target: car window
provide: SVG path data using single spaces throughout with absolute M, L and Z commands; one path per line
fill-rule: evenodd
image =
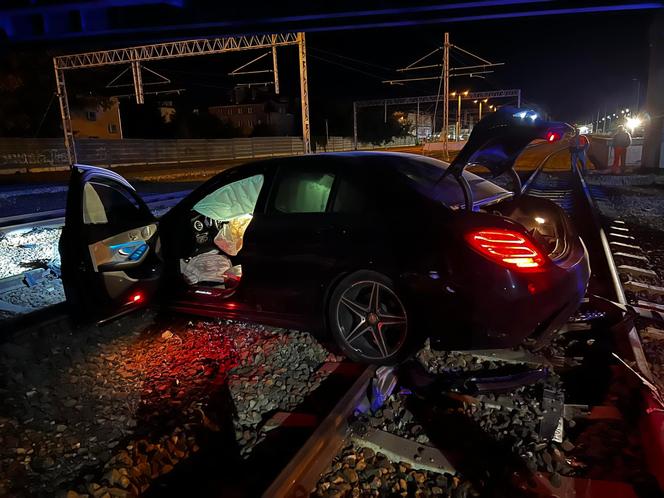
M 463 191 L 455 178 L 451 175 L 442 178 L 448 164 L 434 159 L 425 157 L 417 158 L 400 158 L 394 161 L 395 169 L 410 180 L 411 184 L 417 190 L 433 200 L 439 201 L 451 208 L 458 208 L 464 204 Z M 464 170 L 463 175 L 470 185 L 475 205 L 480 206 L 501 198 L 512 195 L 509 191 L 492 182 L 470 172 Z
M 354 179 L 348 178 L 344 175 L 339 178 L 338 184 L 334 198 L 332 207 L 332 211 L 336 213 L 365 213 L 371 206 L 373 197 Z
M 271 209 L 273 211 L 283 213 L 320 213 L 325 212 L 334 181 L 335 175 L 329 172 L 322 171 L 284 168 L 282 169 L 276 182 Z
M 114 225 L 124 225 L 129 221 L 149 215 L 134 197 L 124 187 L 114 185 L 111 181 L 105 182 L 96 180 L 85 183 L 83 189 L 83 222 L 87 225 L 107 224 Z

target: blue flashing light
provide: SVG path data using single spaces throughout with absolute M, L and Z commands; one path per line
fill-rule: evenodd
M 522 110 L 513 114 L 513 117 L 522 120 L 526 120 L 524 119 L 529 118 L 532 122 L 536 121 L 539 117 L 539 115 L 535 112 L 531 110 Z

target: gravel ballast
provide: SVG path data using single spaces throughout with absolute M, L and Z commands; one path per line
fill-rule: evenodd
M 317 388 L 325 374 L 314 374 L 323 361 L 337 361 L 310 334 L 238 322 L 200 320 L 164 325 L 148 312 L 141 317 L 128 317 L 101 328 L 86 327 L 71 333 L 21 337 L 0 346 L 2 409 L 0 413 L 0 496 L 49 496 L 70 491 L 70 497 L 77 493 L 98 496 L 135 496 L 144 493 L 155 479 L 172 471 L 176 465 L 198 451 L 211 434 L 224 429 L 230 412 L 238 447 L 245 456 L 261 441 L 262 425 L 274 409 L 293 410 L 307 394 Z

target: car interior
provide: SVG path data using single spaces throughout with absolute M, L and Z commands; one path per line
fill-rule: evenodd
M 225 185 L 204 197 L 192 207 L 190 220 L 191 250 L 188 256 L 180 260 L 180 272 L 185 282 L 191 286 L 216 288 L 222 290 L 233 290 L 239 283 L 242 276 L 242 266 L 234 263 L 233 259 L 242 249 L 244 233 L 251 222 L 258 197 L 264 182 L 264 175 L 254 175 Z

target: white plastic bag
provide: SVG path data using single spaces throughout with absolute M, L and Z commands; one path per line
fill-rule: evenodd
M 251 214 L 245 214 L 232 219 L 227 223 L 223 225 L 214 240 L 215 245 L 225 253 L 230 256 L 236 256 L 241 249 L 243 244 L 243 237 L 247 227 L 253 218 Z

